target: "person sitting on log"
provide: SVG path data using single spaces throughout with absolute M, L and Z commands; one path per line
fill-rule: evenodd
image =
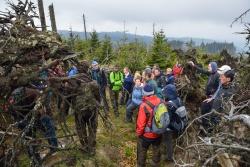
M 235 73 L 234 70 L 232 70 L 230 66 L 226 65 L 224 65 L 218 69 L 218 72 L 220 76 L 220 84 L 217 90 L 212 97 L 208 98 L 207 99 L 203 101 L 203 106 L 202 104 L 201 110 L 202 114 L 205 114 L 210 112 L 213 110 L 219 112 L 223 111 L 224 106 L 223 105 L 223 101 L 225 102 L 235 93 L 235 89 L 232 83 L 234 78 Z M 214 114 L 207 117 L 203 118 L 203 124 L 208 131 L 211 131 L 215 125 L 219 123 L 220 119 L 215 115 Z
M 211 98 L 214 94 L 218 88 L 219 86 L 219 78 L 220 76 L 218 72 L 217 71 L 217 63 L 215 62 L 210 62 L 208 66 L 208 70 L 206 70 L 196 65 L 191 61 L 189 61 L 188 64 L 189 64 L 196 69 L 197 69 L 197 71 L 208 76 L 209 76 L 206 86 L 205 90 L 206 98 Z M 211 107 L 211 103 L 207 103 L 206 101 L 203 101 L 201 105 L 201 113 L 202 115 L 207 113 L 210 109 Z M 205 118 L 202 119 L 202 124 L 204 128 L 208 127 L 209 121 Z

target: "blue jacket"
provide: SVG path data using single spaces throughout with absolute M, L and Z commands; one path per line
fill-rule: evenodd
M 133 77 L 130 73 L 127 77 L 125 76 L 123 84 L 124 89 L 126 89 L 130 94 L 133 90 Z
M 133 88 L 132 97 L 132 102 L 137 105 L 140 105 L 142 101 L 143 93 L 142 89 L 144 88 L 141 87 L 135 87 Z
M 166 85 L 170 84 L 174 84 L 175 80 L 175 78 L 173 74 L 167 74 L 166 77 Z
M 74 66 L 70 68 L 68 72 L 68 77 L 71 77 L 77 74 L 78 73 L 78 69 Z

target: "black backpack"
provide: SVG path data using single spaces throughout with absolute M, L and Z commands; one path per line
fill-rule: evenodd
M 180 98 L 178 98 L 179 104 L 177 104 L 171 100 L 167 102 L 167 104 L 173 106 L 171 107 L 175 107 L 174 108 L 171 113 L 170 119 L 170 123 L 169 128 L 174 131 L 179 135 L 183 133 L 188 124 L 188 120 L 186 107 L 185 106 L 181 104 L 181 102 Z

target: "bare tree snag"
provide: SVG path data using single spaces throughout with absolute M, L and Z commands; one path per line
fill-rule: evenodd
M 44 11 L 43 0 L 38 0 L 38 5 L 39 11 L 40 21 L 41 23 L 42 31 L 46 31 L 46 23 Z
M 53 2 L 50 6 L 49 4 L 49 9 L 51 24 L 52 30 L 53 32 L 57 32 L 56 22 L 54 9 L 53 4 Z

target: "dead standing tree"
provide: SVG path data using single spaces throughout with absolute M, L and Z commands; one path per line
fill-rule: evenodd
M 44 11 L 43 0 L 38 0 L 38 6 L 40 19 L 42 30 L 42 31 L 46 31 L 46 23 Z
M 49 9 L 51 24 L 52 30 L 53 32 L 57 32 L 57 28 L 56 23 L 55 14 L 53 4 L 51 4 L 50 6 L 49 4 Z

